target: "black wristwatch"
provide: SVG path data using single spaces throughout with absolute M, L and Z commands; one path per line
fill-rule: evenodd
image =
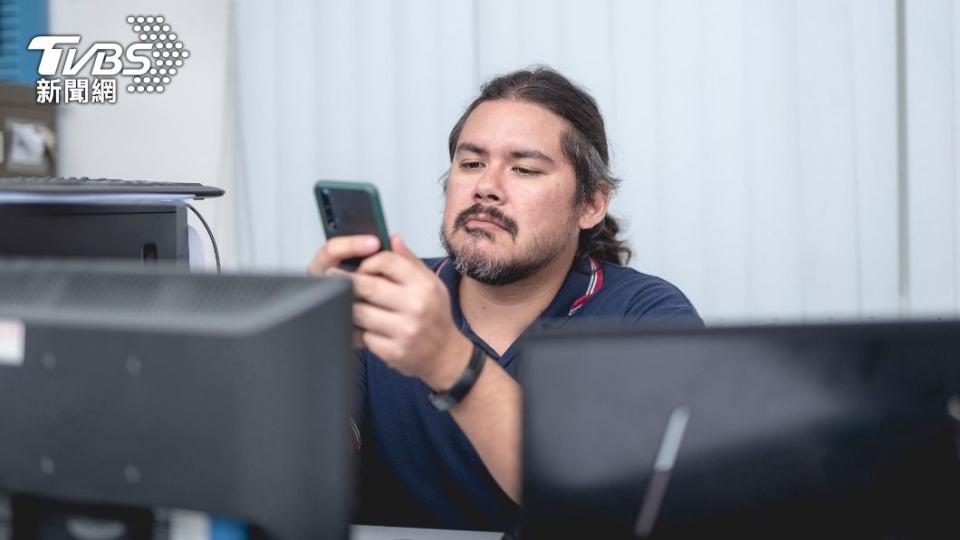
M 482 348 L 474 343 L 471 358 L 466 368 L 453 386 L 448 390 L 444 392 L 431 392 L 428 397 L 431 404 L 439 411 L 446 411 L 462 401 L 477 381 L 487 358 Z

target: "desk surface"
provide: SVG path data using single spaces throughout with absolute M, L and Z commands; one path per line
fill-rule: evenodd
M 388 527 L 361 525 L 352 525 L 351 530 L 350 540 L 501 540 L 504 533 L 492 532 L 450 530 L 411 528 Z

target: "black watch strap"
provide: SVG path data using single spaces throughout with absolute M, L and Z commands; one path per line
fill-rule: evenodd
M 471 357 L 467 366 L 454 385 L 448 390 L 444 392 L 431 392 L 429 396 L 429 400 L 434 407 L 440 411 L 446 411 L 462 401 L 475 384 L 479 377 L 486 360 L 486 355 L 481 347 L 474 343 Z

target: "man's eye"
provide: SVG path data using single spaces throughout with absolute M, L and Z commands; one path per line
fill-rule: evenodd
M 536 176 L 542 174 L 540 172 L 535 170 L 522 167 L 514 167 L 515 171 L 522 175 L 531 176 Z
M 484 165 L 478 161 L 469 161 L 467 162 L 463 162 L 459 165 L 461 169 L 479 169 Z

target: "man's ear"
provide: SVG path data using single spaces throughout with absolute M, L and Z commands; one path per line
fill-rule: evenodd
M 606 215 L 610 201 L 610 192 L 605 190 L 598 190 L 580 205 L 578 222 L 580 230 L 585 230 L 590 229 L 602 222 Z

